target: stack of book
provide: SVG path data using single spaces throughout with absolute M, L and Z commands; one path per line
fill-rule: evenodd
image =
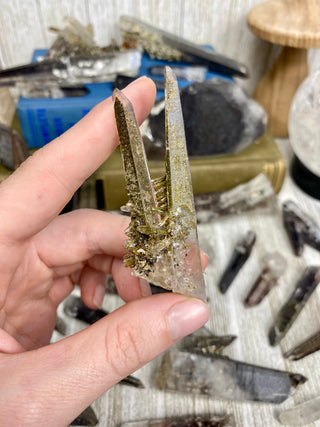
M 233 155 L 190 158 L 190 167 L 194 194 L 197 194 L 228 190 L 242 183 L 249 181 L 260 173 L 264 173 L 269 179 L 276 193 L 280 191 L 286 172 L 286 163 L 276 143 L 270 134 L 266 133 L 261 137 L 253 142 L 250 146 L 238 153 Z M 128 200 L 125 184 L 125 178 L 119 146 L 110 157 L 98 170 L 95 175 L 98 195 L 98 203 L 99 207 L 109 210 L 119 210 L 121 206 L 125 205 Z M 149 160 L 148 162 L 152 179 L 164 175 L 164 161 Z

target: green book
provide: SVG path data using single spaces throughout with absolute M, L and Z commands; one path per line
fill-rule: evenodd
M 193 158 L 189 159 L 194 194 L 197 194 L 228 190 L 242 183 L 249 181 L 260 173 L 264 173 L 269 179 L 276 193 L 280 190 L 285 176 L 286 168 L 285 160 L 276 143 L 270 134 L 266 133 L 255 141 L 248 147 L 237 154 L 222 156 L 212 156 Z M 121 206 L 125 205 L 128 199 L 125 184 L 125 179 L 120 150 L 119 146 L 109 158 L 97 171 L 95 175 L 97 188 L 99 189 L 99 206 L 109 210 L 119 210 Z M 149 160 L 148 162 L 152 179 L 164 175 L 164 161 Z M 100 202 L 102 197 L 103 203 Z

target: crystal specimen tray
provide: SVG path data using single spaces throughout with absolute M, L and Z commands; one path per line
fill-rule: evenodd
M 123 210 L 130 212 L 131 218 L 130 226 L 126 232 L 129 238 L 125 245 L 128 250 L 124 260 L 126 266 L 132 268 L 135 275 L 144 278 L 156 285 L 173 291 L 200 298 L 205 300 L 205 286 L 201 264 L 198 240 L 192 187 L 178 85 L 174 74 L 170 67 L 165 67 L 165 74 L 166 157 L 165 164 L 165 176 L 151 180 L 143 142 L 131 103 L 122 92 L 116 89 L 113 94 L 115 114 L 126 180 L 126 186 L 129 200 Z

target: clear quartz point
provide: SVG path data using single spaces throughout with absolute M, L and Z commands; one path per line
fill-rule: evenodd
M 135 275 L 146 279 L 156 285 L 172 291 L 205 299 L 205 287 L 201 264 L 196 224 L 196 220 L 191 180 L 185 137 L 178 85 L 174 74 L 170 68 L 165 67 L 166 150 L 165 176 L 151 180 L 143 143 L 132 105 L 121 91 L 115 89 L 114 96 L 114 106 L 122 156 L 125 171 L 127 191 L 129 197 L 128 208 L 131 214 L 131 221 L 127 234 L 129 238 L 126 245 L 129 252 L 125 258 L 125 265 L 132 268 Z
M 292 408 L 282 411 L 279 415 L 279 420 L 281 424 L 289 426 L 303 426 L 312 422 L 314 422 L 320 419 L 320 396 L 318 396 L 313 399 L 307 401 Z

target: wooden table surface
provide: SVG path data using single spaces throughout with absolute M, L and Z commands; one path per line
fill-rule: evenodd
M 277 420 L 277 414 L 282 410 L 303 402 L 320 394 L 320 351 L 299 361 L 291 362 L 283 358 L 283 353 L 320 329 L 320 288 L 315 291 L 298 318 L 279 346 L 271 347 L 268 342 L 268 332 L 279 309 L 292 291 L 299 277 L 307 265 L 320 265 L 320 253 L 309 247 L 305 247 L 304 254 L 299 258 L 294 255 L 282 223 L 280 208 L 272 213 L 259 213 L 255 212 L 221 218 L 199 227 L 200 246 L 210 255 L 210 261 L 205 276 L 212 315 L 207 325 L 216 335 L 233 334 L 239 336 L 223 353 L 238 360 L 277 369 L 284 369 L 305 375 L 309 380 L 281 405 L 216 400 L 210 397 L 158 391 L 153 384 L 153 372 L 160 362 L 159 358 L 134 373 L 147 387 L 142 390 L 126 386 L 116 385 L 92 404 L 99 419 L 99 426 L 119 426 L 121 422 L 175 415 L 210 413 L 233 413 L 237 426 L 274 427 L 281 425 Z M 288 267 L 279 284 L 259 306 L 247 309 L 243 306 L 242 302 L 254 280 L 260 272 L 262 258 L 266 252 L 278 250 L 287 259 Z M 217 290 L 217 283 L 230 257 L 237 240 L 249 229 L 256 232 L 257 240 L 251 256 L 226 294 L 222 296 Z M 297 188 L 288 174 L 278 198 L 278 205 L 289 199 L 293 200 L 320 225 L 320 202 L 309 197 Z M 106 296 L 104 303 L 104 309 L 111 311 L 122 304 L 118 296 Z M 279 146 L 290 163 L 291 150 L 287 140 L 277 140 Z M 73 333 L 83 327 L 78 320 L 68 320 L 69 332 Z M 55 331 L 53 340 L 61 338 Z M 320 425 L 319 421 L 308 426 Z M 63 317 L 61 306 L 58 311 Z

